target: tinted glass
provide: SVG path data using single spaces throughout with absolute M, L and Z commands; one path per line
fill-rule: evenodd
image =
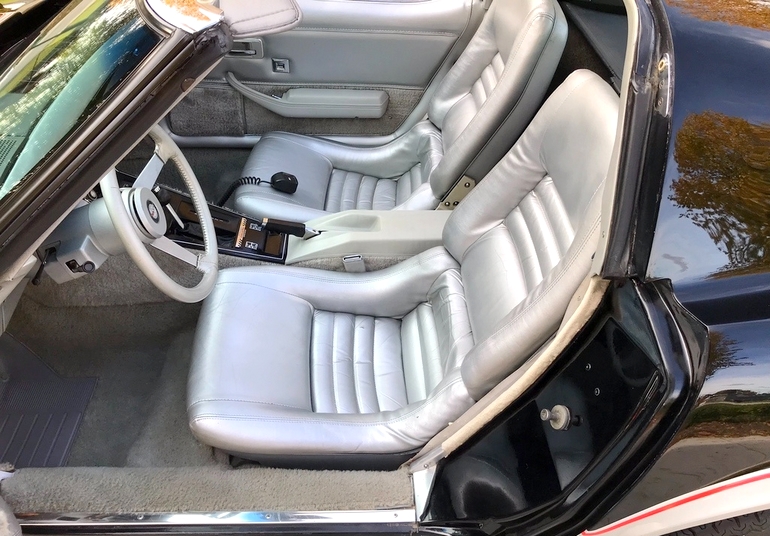
M 5 197 L 46 160 L 47 156 L 62 145 L 71 133 L 80 126 L 105 103 L 117 88 L 158 43 L 159 39 L 142 21 L 132 0 L 76 0 L 61 12 L 40 35 L 0 76 L 0 199 Z

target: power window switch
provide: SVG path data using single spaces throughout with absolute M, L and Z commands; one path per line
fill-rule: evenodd
M 290 73 L 290 60 L 283 58 L 272 58 L 272 64 L 273 72 L 278 73 Z

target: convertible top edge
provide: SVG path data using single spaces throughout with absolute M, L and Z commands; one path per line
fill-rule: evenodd
M 137 4 L 145 3 L 153 15 L 162 22 L 190 33 L 195 34 L 224 21 L 224 12 L 211 2 L 195 0 L 137 0 Z

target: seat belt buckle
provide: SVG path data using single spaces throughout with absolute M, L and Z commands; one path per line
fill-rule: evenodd
M 344 268 L 346 272 L 351 273 L 362 273 L 366 271 L 365 264 L 362 255 L 358 254 L 350 254 L 352 255 L 347 255 L 342 258 Z

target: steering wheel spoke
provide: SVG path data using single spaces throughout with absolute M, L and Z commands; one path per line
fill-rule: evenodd
M 162 128 L 155 126 L 149 133 L 156 144 L 155 153 L 126 195 L 121 195 L 115 170 L 108 172 L 100 182 L 104 202 L 115 229 L 127 252 L 140 269 L 157 288 L 173 299 L 189 303 L 198 302 L 206 298 L 213 289 L 217 279 L 218 269 L 218 250 L 214 225 L 205 197 L 192 169 L 179 148 Z M 164 236 L 166 222 L 160 202 L 151 190 L 164 164 L 169 159 L 176 165 L 189 192 L 203 232 L 204 251 L 197 254 L 186 249 Z M 180 284 L 166 274 L 146 247 L 147 242 L 155 248 L 173 256 L 194 267 L 203 274 L 199 282 L 190 288 Z
M 183 247 L 172 240 L 164 236 L 164 237 L 159 238 L 150 243 L 151 246 L 172 256 L 188 264 L 197 268 L 199 263 L 199 256 L 191 251 Z
M 133 186 L 135 188 L 147 188 L 151 189 L 155 184 L 163 167 L 166 163 L 156 151 L 140 173 Z

